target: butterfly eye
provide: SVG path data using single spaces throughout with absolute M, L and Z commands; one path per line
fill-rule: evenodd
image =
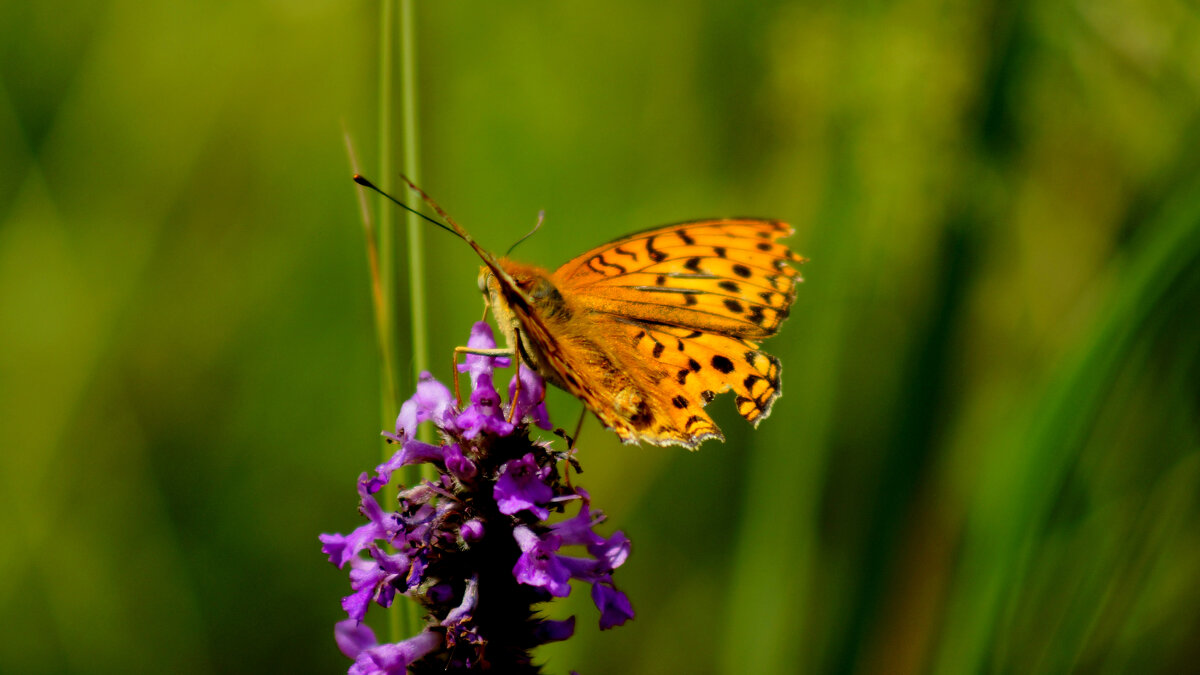
M 488 292 L 488 286 L 492 277 L 491 271 L 484 267 L 477 278 L 478 287 L 480 292 L 486 295 Z

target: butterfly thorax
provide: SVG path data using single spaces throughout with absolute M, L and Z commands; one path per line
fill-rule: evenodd
M 558 387 L 567 388 L 562 378 L 549 366 L 547 356 L 541 347 L 542 342 L 528 332 L 526 325 L 522 321 L 522 315 L 534 314 L 541 320 L 557 327 L 568 326 L 574 313 L 567 301 L 551 281 L 549 272 L 541 267 L 519 263 L 502 258 L 496 262 L 516 281 L 519 294 L 505 288 L 487 266 L 480 267 L 479 286 L 495 316 L 498 327 L 509 345 L 519 349 L 521 360 Z

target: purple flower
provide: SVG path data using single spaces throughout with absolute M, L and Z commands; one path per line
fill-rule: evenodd
M 418 424 L 431 419 L 439 429 L 449 430 L 453 424 L 453 397 L 449 389 L 439 382 L 428 372 L 421 372 L 416 394 L 403 404 L 397 419 L 395 434 L 403 438 L 413 438 Z
M 631 548 L 631 541 L 620 531 L 616 531 L 609 537 L 587 547 L 588 552 L 604 565 L 607 570 L 611 572 L 621 566 L 629 555 Z
M 630 601 L 624 593 L 609 585 L 595 584 L 592 589 L 592 597 L 595 604 L 601 612 L 600 629 L 605 630 L 623 624 L 628 620 L 633 618 L 634 614 Z
M 511 365 L 511 359 L 503 356 L 495 357 L 472 354 L 467 354 L 463 363 L 458 365 L 458 373 L 470 373 L 472 389 L 479 388 L 479 378 L 486 374 L 490 377 L 495 367 L 507 367 Z M 497 348 L 491 326 L 485 322 L 480 321 L 473 325 L 467 345 L 469 348 L 482 350 Z
M 473 388 L 466 406 L 460 410 L 448 388 L 424 373 L 414 396 L 403 404 L 393 433 L 383 434 L 399 446 L 391 458 L 357 480 L 360 512 L 368 521 L 349 534 L 321 534 L 322 550 L 339 569 L 349 565 L 351 593 L 342 600 L 348 618 L 335 627 L 336 644 L 353 662 L 350 675 L 420 672 L 459 672 L 487 667 L 498 672 L 532 671 L 531 647 L 572 637 L 576 620 L 531 619 L 540 603 L 571 593 L 570 580 L 589 584 L 603 630 L 623 623 L 634 615 L 627 597 L 614 586 L 613 573 L 629 557 L 630 541 L 619 530 L 606 537 L 595 532 L 605 515 L 591 507 L 591 495 L 564 479 L 574 457 L 530 437 L 528 423 L 551 429 L 544 404 L 544 383 L 526 366 L 509 383 L 507 405 L 493 383 L 495 367 L 509 364 L 507 357 L 468 355 L 458 370 L 469 374 Z M 429 621 L 426 630 L 401 643 L 379 644 L 364 620 L 372 604 L 388 607 L 399 593 L 420 602 Z M 436 469 L 437 477 L 399 490 L 397 504 L 381 505 L 375 497 L 401 467 L 426 463 Z M 469 345 L 480 350 L 495 347 L 492 330 L 481 322 L 473 327 Z M 418 424 L 430 420 L 440 433 L 441 445 L 428 444 L 414 438 Z M 575 501 L 579 512 L 552 525 L 545 521 Z M 480 598 L 487 598 L 485 611 L 480 611 Z M 581 555 L 564 555 L 567 546 Z
M 443 636 L 431 631 L 424 631 L 410 639 L 394 644 L 375 644 L 375 637 L 373 632 L 365 626 L 347 627 L 351 620 L 347 620 L 339 623 L 335 630 L 339 646 L 345 654 L 356 661 L 348 671 L 348 675 L 405 675 L 409 666 L 443 644 Z M 357 650 L 352 654 L 351 649 Z
M 566 640 L 573 636 L 575 628 L 575 617 L 573 616 L 565 620 L 541 620 L 533 631 L 541 643 L 546 643 Z
M 549 516 L 548 509 L 538 504 L 547 504 L 554 496 L 553 489 L 544 482 L 553 467 L 539 468 L 533 454 L 529 453 L 520 459 L 508 462 L 502 468 L 500 477 L 494 489 L 494 496 L 502 514 L 512 515 L 522 510 L 528 510 L 543 520 Z
M 519 525 L 514 531 L 514 536 L 521 550 L 522 554 L 513 569 L 514 576 L 520 583 L 543 588 L 555 597 L 566 597 L 570 592 L 568 581 L 571 575 L 570 571 L 556 553 L 561 545 L 561 538 L 556 535 L 550 535 L 544 539 L 540 538 L 527 527 Z
M 354 659 L 364 650 L 377 644 L 377 640 L 373 631 L 367 626 L 354 619 L 346 619 L 335 624 L 335 640 L 340 650 L 349 658 Z
M 544 401 L 545 395 L 545 386 L 541 377 L 528 367 L 522 367 L 517 378 L 510 383 L 508 392 L 510 401 L 516 397 L 517 412 L 516 416 L 517 420 L 531 419 L 538 427 L 548 430 L 552 428 Z M 520 386 L 519 394 L 517 391 L 518 381 Z
M 479 541 L 483 538 L 485 532 L 483 522 L 477 519 L 472 519 L 463 524 L 459 531 L 461 537 L 463 541 L 469 544 Z
M 478 385 L 470 396 L 470 405 L 455 419 L 464 439 L 472 439 L 484 432 L 499 436 L 506 436 L 512 433 L 514 425 L 508 422 L 501 407 L 501 400 L 492 383 L 491 373 L 484 372 L 477 376 Z

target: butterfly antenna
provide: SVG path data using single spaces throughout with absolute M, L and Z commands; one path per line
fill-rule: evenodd
M 541 227 L 544 221 L 545 215 L 545 209 L 539 211 L 535 226 L 526 234 L 518 240 L 506 251 L 505 256 L 510 255 L 515 248 L 538 231 Z
M 455 222 L 430 196 L 417 186 L 407 177 L 401 174 L 400 177 L 408 186 L 413 191 L 417 193 L 428 206 L 434 210 L 437 214 L 466 239 L 469 239 L 462 227 Z
M 427 205 L 431 208 L 451 227 L 456 234 L 471 246 L 490 269 L 499 277 L 503 278 L 508 285 L 518 292 L 515 281 L 498 264 L 494 256 L 480 245 L 455 221 L 427 194 L 407 177 L 402 174 L 400 176 L 412 191 L 418 194 Z
M 353 179 L 357 184 L 375 191 L 391 201 L 403 209 L 412 213 L 437 226 L 440 228 L 463 238 L 463 233 L 451 228 L 440 222 L 408 206 L 375 185 L 370 181 L 359 174 L 354 174 Z
M 410 207 L 384 192 L 361 175 L 355 174 L 354 179 L 359 184 L 377 191 L 399 206 L 442 228 L 452 232 L 465 241 L 477 254 L 491 271 L 497 277 L 514 293 L 528 301 L 514 279 L 499 264 L 494 256 L 480 245 L 430 197 L 405 176 L 401 173 L 401 177 L 411 190 L 417 193 L 425 202 L 431 208 L 444 220 L 446 224 L 440 223 Z

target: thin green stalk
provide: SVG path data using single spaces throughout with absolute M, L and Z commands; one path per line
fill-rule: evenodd
M 396 277 L 395 264 L 395 220 L 393 210 L 382 195 L 377 195 L 379 270 L 381 294 L 381 319 L 379 327 L 383 356 L 381 409 L 385 429 L 394 423 L 398 402 L 394 364 L 395 339 L 394 328 L 396 315 L 395 300 Z M 392 84 L 393 72 L 392 65 L 394 49 L 391 26 L 393 21 L 395 0 L 383 0 L 381 4 L 380 29 L 379 106 L 379 164 L 378 183 L 386 191 L 390 191 L 392 182 Z M 386 461 L 388 451 L 385 446 L 384 451 Z
M 364 232 L 371 285 L 372 303 L 376 334 L 380 351 L 382 376 L 381 389 L 383 393 L 381 405 L 383 409 L 385 428 L 388 423 L 389 394 L 394 408 L 396 393 L 394 358 L 394 351 L 388 338 L 389 330 L 387 326 L 383 285 L 381 281 L 377 234 L 372 223 L 365 190 L 356 189 Z M 349 133 L 343 123 L 343 136 L 352 170 L 355 175 L 360 174 L 360 165 Z
M 416 184 L 420 184 L 419 150 L 414 0 L 401 0 L 400 27 L 402 80 L 401 101 L 404 155 L 403 160 L 404 174 Z M 426 310 L 424 230 L 426 226 L 415 213 L 409 212 L 406 217 L 409 275 L 412 358 L 415 379 L 429 367 L 427 314 Z M 434 442 L 432 429 L 425 426 L 417 431 L 422 441 Z M 422 472 L 426 479 L 436 479 L 436 473 L 431 466 L 425 465 Z
M 395 265 L 395 222 L 394 211 L 381 194 L 378 199 L 379 227 L 379 261 L 382 315 L 380 340 L 385 355 L 382 367 L 381 403 L 383 429 L 393 425 L 400 404 L 396 386 L 395 359 L 390 356 L 395 350 L 395 327 L 397 323 L 396 292 L 398 277 Z M 385 191 L 392 191 L 393 169 L 391 155 L 393 148 L 392 138 L 394 61 L 397 56 L 393 36 L 395 28 L 396 0 L 384 0 L 380 3 L 379 128 L 379 182 Z M 398 601 L 387 611 L 389 641 L 397 642 L 415 633 L 419 622 L 419 610 L 415 603 Z M 396 504 L 398 488 L 390 483 L 383 491 L 383 504 L 390 505 Z M 393 449 L 385 445 L 382 454 L 386 462 Z
M 400 0 L 400 28 L 401 110 L 403 157 L 403 172 L 412 181 L 419 182 L 419 136 L 417 114 L 416 58 L 414 4 L 413 0 Z M 424 262 L 424 225 L 415 213 L 408 212 L 405 223 L 407 232 L 412 359 L 413 367 L 412 380 L 415 386 L 421 372 L 429 370 L 428 339 Z M 437 472 L 430 464 L 419 467 L 410 467 L 402 474 L 406 484 L 414 484 L 422 480 L 436 480 Z M 416 603 L 408 603 L 410 625 L 415 626 L 420 623 L 420 613 Z M 424 424 L 418 431 L 418 437 L 427 442 L 434 442 L 433 429 Z
M 418 130 L 414 4 L 413 0 L 401 0 L 400 26 L 402 82 L 401 100 L 403 128 L 404 174 L 415 183 L 420 184 L 419 167 L 419 139 Z M 428 337 L 424 266 L 424 225 L 416 214 L 409 212 L 406 217 L 408 246 L 412 353 L 415 375 L 428 369 Z

